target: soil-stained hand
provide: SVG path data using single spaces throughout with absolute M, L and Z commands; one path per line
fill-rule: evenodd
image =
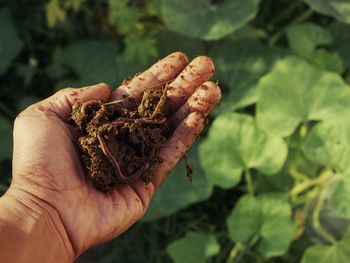
M 205 123 L 205 118 L 221 98 L 220 87 L 215 83 L 208 81 L 214 72 L 213 62 L 208 57 L 202 56 L 196 58 L 189 63 L 187 56 L 180 52 L 175 52 L 158 62 L 150 68 L 124 84 L 111 94 L 109 87 L 105 84 L 101 84 L 79 89 L 64 89 L 45 100 L 31 106 L 19 115 L 15 121 L 14 136 L 13 181 L 9 190 L 6 195 L 17 199 L 26 205 L 44 209 L 51 218 L 57 228 L 54 232 L 59 234 L 59 238 L 64 243 L 68 256 L 73 260 L 88 248 L 99 243 L 106 241 L 122 233 L 138 220 L 145 212 L 156 189 L 199 135 Z M 175 130 L 164 146 L 160 148 L 156 154 L 164 160 L 154 172 L 154 181 L 146 185 L 142 180 L 126 185 L 110 194 L 105 195 L 98 191 L 86 180 L 75 145 L 76 139 L 74 131 L 69 122 L 72 106 L 76 101 L 100 100 L 104 101 L 130 96 L 136 98 L 144 91 L 169 80 L 173 80 L 167 95 L 170 101 L 168 105 L 168 122 Z

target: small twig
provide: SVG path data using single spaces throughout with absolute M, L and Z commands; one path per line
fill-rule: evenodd
M 163 118 L 159 120 L 145 119 L 136 119 L 125 117 L 120 117 L 111 123 L 113 127 L 114 126 L 122 126 L 127 123 L 134 123 L 138 122 L 142 124 L 162 124 L 166 122 L 166 118 L 164 116 Z

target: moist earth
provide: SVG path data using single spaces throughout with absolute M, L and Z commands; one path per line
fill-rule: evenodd
M 144 92 L 140 102 L 130 98 L 104 103 L 100 101 L 90 101 L 83 103 L 77 102 L 73 107 L 71 117 L 78 132 L 78 146 L 81 156 L 82 164 L 86 174 L 91 180 L 96 189 L 106 193 L 125 184 L 134 182 L 141 177 L 146 183 L 152 180 L 151 168 L 161 161 L 155 157 L 154 153 L 163 145 L 170 133 L 166 125 L 165 107 L 167 103 L 166 94 L 167 85 L 163 85 L 156 90 Z

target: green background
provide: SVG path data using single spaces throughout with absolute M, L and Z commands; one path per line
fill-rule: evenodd
M 106 81 L 114 89 L 125 79 L 145 69 L 164 56 L 174 51 L 185 51 L 191 59 L 202 54 L 213 57 L 216 67 L 214 80 L 218 80 L 223 92 L 222 104 L 209 116 L 208 125 L 197 142 L 188 153 L 195 173 L 192 185 L 187 179 L 183 161 L 176 167 L 156 194 L 147 214 L 127 232 L 112 241 L 91 249 L 79 258 L 77 262 L 167 262 L 186 263 L 217 262 L 322 262 L 343 263 L 350 262 L 350 234 L 348 230 L 350 215 L 350 0 L 111 0 L 2 0 L 0 7 L 0 192 L 5 193 L 11 181 L 12 132 L 13 119 L 28 106 L 65 87 L 79 87 Z

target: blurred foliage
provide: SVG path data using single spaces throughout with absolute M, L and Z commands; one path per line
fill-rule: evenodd
M 90 250 L 79 258 L 77 262 L 249 262 L 324 262 L 341 263 L 350 262 L 349 226 L 350 212 L 350 124 L 349 120 L 350 90 L 350 2 L 346 0 L 208 0 L 204 1 L 166 0 L 32 0 L 3 0 L 0 4 L 0 191 L 5 192 L 11 179 L 12 131 L 14 117 L 28 106 L 67 86 L 78 87 L 106 81 L 114 88 L 125 79 L 148 67 L 157 60 L 171 52 L 179 50 L 186 52 L 190 58 L 203 54 L 213 57 L 217 69 L 215 75 L 223 90 L 222 104 L 210 117 L 208 126 L 201 138 L 189 151 L 190 161 L 195 171 L 192 185 L 186 178 L 184 164 L 180 163 L 156 194 L 149 210 L 142 220 L 120 237 Z

